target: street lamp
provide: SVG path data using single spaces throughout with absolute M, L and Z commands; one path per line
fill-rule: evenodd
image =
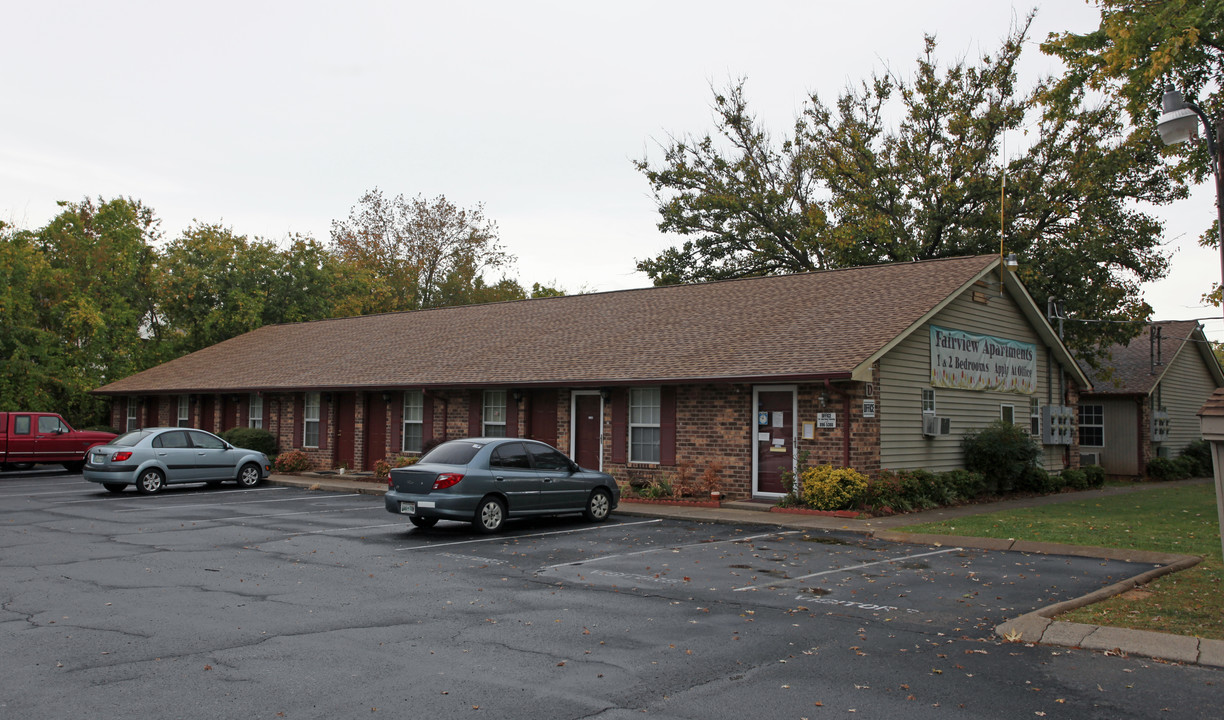
M 1218 240 L 1221 257 L 1221 304 L 1224 309 L 1224 174 L 1224 159 L 1220 154 L 1224 137 L 1224 117 L 1213 124 L 1205 112 L 1196 104 L 1185 100 L 1181 92 L 1177 91 L 1172 84 L 1167 84 L 1162 99 L 1162 113 L 1156 123 L 1164 145 L 1171 145 L 1196 138 L 1199 121 L 1204 125 L 1207 146 L 1216 183 Z M 1201 422 L 1205 437 L 1210 429 L 1213 463 L 1218 515 L 1221 531 L 1221 545 L 1224 552 L 1224 466 L 1224 434 L 1211 425 L 1221 418 L 1208 417 L 1218 411 L 1209 412 L 1206 406 Z

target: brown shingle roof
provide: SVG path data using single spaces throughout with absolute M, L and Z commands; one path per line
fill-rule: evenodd
M 103 394 L 294 389 L 298 388 L 595 385 L 637 382 L 748 379 L 795 379 L 845 375 L 991 266 L 997 256 L 979 256 L 680 286 L 662 287 L 267 326 L 99 388 Z
M 1142 333 L 1127 344 L 1112 345 L 1106 352 L 1100 368 L 1095 370 L 1081 361 L 1081 367 L 1093 382 L 1093 394 L 1146 395 L 1151 392 L 1175 356 L 1184 351 L 1198 355 L 1199 351 L 1192 343 L 1206 342 L 1197 321 L 1161 321 L 1152 323 L 1144 329 Z M 1160 365 L 1154 365 L 1154 352 L 1152 342 L 1152 332 L 1155 327 L 1160 327 Z

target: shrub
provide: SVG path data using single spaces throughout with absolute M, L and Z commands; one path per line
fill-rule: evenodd
M 389 462 L 384 459 L 376 462 L 374 470 L 376 479 L 384 479 L 388 478 L 391 467 Z
M 967 434 L 962 441 L 966 469 L 982 474 L 992 492 L 1009 492 L 1025 480 L 1026 469 L 1035 466 L 1041 451 L 1035 441 L 1019 426 L 1001 421 L 996 421 L 984 429 Z
M 673 498 L 674 494 L 669 476 L 663 475 L 652 479 L 645 485 L 638 490 L 640 496 L 644 498 L 655 499 Z
M 704 470 L 700 479 L 700 485 L 703 491 L 708 494 L 721 491 L 723 481 L 722 476 L 725 467 L 721 462 L 713 461 Z
M 1173 460 L 1179 479 L 1183 479 L 1198 476 L 1198 464 L 1196 459 L 1182 455 Z
M 312 469 L 312 464 L 308 456 L 301 450 L 294 449 L 278 455 L 273 462 L 273 468 L 275 472 L 282 473 L 289 473 L 306 471 Z
M 1090 486 L 1088 475 L 1084 470 L 1070 469 L 1066 469 L 1061 472 L 1061 476 L 1067 487 L 1076 490 L 1085 490 Z
M 869 479 L 861 499 L 861 506 L 875 514 L 892 514 L 898 512 L 908 512 L 912 508 L 903 495 L 900 482 L 896 474 L 889 470 L 882 470 L 877 478 Z
M 941 494 L 935 489 L 936 477 L 933 473 L 924 469 L 900 471 L 897 475 L 903 497 L 912 509 L 929 509 L 939 506 Z
M 416 463 L 420 460 L 420 455 L 416 456 L 396 456 L 391 460 L 390 465 L 393 468 L 400 468 L 410 466 Z
M 1149 479 L 1157 481 L 1165 481 L 1183 479 L 1188 476 L 1184 465 L 1180 465 L 1170 459 L 1161 457 L 1153 457 L 1148 463 L 1146 467 L 1146 473 Z
M 1025 467 L 1020 477 L 1016 482 L 1014 489 L 1021 492 L 1044 493 L 1056 492 L 1061 486 L 1061 481 L 1057 475 L 1052 476 L 1042 467 L 1035 465 Z
M 941 473 L 944 483 L 951 487 L 960 500 L 972 500 L 986 493 L 986 482 L 983 476 L 979 473 L 961 469 L 957 469 Z
M 1179 457 L 1193 463 L 1191 470 L 1191 477 L 1210 477 L 1213 472 L 1213 465 L 1209 441 L 1199 439 L 1189 443 L 1182 451 Z
M 803 470 L 798 479 L 800 497 L 806 505 L 817 510 L 838 510 L 850 508 L 859 501 L 867 487 L 867 477 L 852 468 L 834 468 L 829 464 Z
M 1088 486 L 1092 488 L 1097 488 L 1103 486 L 1106 478 L 1106 473 L 1103 467 L 1096 465 L 1091 465 L 1081 468 L 1087 479 Z
M 236 447 L 259 451 L 270 457 L 275 456 L 278 450 L 276 439 L 268 430 L 253 428 L 236 427 L 221 433 L 220 437 L 227 442 Z

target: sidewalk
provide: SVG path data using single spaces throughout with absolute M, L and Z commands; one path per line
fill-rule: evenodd
M 770 505 L 744 501 L 730 501 L 717 508 L 622 502 L 615 513 L 630 516 L 667 518 L 735 525 L 758 524 L 804 530 L 854 532 L 888 541 L 930 545 L 949 545 L 986 550 L 1006 550 L 1042 554 L 1069 555 L 1158 565 L 1162 566 L 1078 598 L 1035 610 L 995 627 L 995 634 L 1009 642 L 1035 643 L 1100 651 L 1112 651 L 1184 663 L 1224 668 L 1224 641 L 1051 620 L 1055 615 L 1118 595 L 1161 576 L 1191 567 L 1202 559 L 1196 556 L 1002 539 L 900 533 L 894 528 L 991 512 L 1047 505 L 1063 502 L 1144 491 L 1144 485 L 1119 488 L 1107 488 L 983 504 L 967 505 L 865 520 L 769 511 Z M 312 474 L 302 475 L 271 475 L 269 484 L 332 492 L 383 495 L 386 484 L 369 476 Z M 1164 487 L 1199 482 L 1192 480 L 1160 484 Z

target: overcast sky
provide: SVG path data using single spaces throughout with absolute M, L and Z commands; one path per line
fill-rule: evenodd
M 344 218 L 365 190 L 379 186 L 387 195 L 443 195 L 461 207 L 482 203 L 517 262 L 513 275 L 527 287 L 538 281 L 571 290 L 613 290 L 650 284 L 634 265 L 677 241 L 657 232 L 658 215 L 634 159 L 659 156 L 658 145 L 670 136 L 711 130 L 711 88 L 745 77 L 752 107 L 769 126 L 785 133 L 810 92 L 832 101 L 846 86 L 887 67 L 909 75 L 927 32 L 938 36 L 942 60 L 991 52 L 1032 5 L 984 0 L 877 0 L 873 3 L 793 2 L 434 2 L 77 2 L 0 0 L 0 86 L 6 111 L 0 113 L 0 218 L 20 227 L 38 228 L 57 212 L 56 201 L 121 195 L 138 198 L 155 210 L 169 239 L 196 220 L 223 223 L 238 233 L 278 240 L 295 231 L 326 240 L 332 219 Z M 1220 276 L 1219 254 L 1197 248 L 1196 237 L 1213 219 L 1212 193 L 1204 186 L 1186 201 L 1161 209 L 1169 249 L 1176 250 L 1170 279 L 1146 288 L 1159 320 L 1217 316 L 1198 299 Z M 1079 0 L 1041 2 L 1021 71 L 1022 88 L 1059 66 L 1036 47 L 1050 31 L 1089 31 L 1099 22 L 1096 9 Z M 1219 321 L 1206 323 L 1210 335 L 1221 337 Z

